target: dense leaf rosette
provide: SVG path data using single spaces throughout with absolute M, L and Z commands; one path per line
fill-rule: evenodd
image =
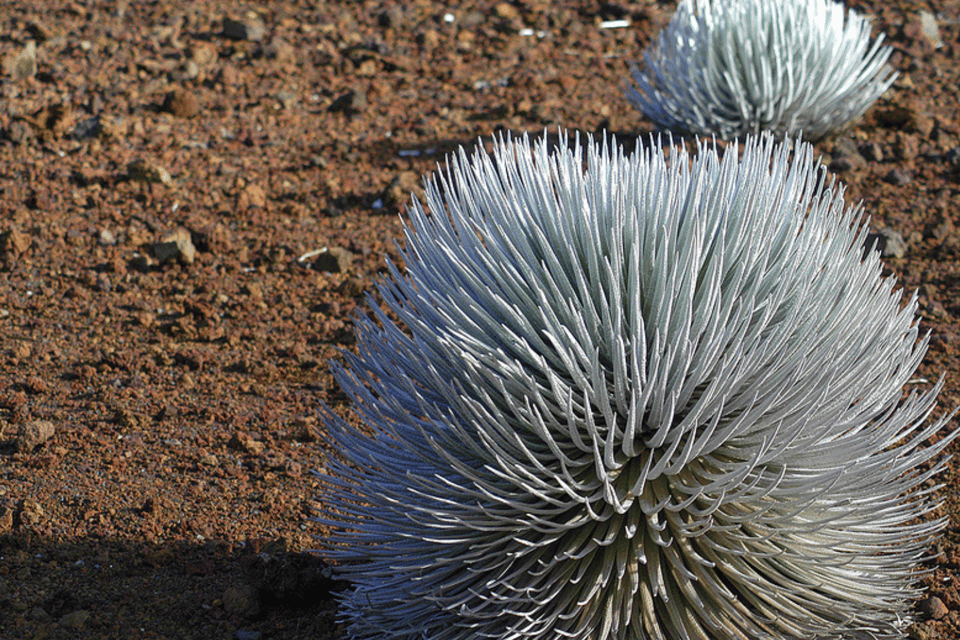
M 871 44 L 869 22 L 852 10 L 846 13 L 842 4 L 833 0 L 681 0 L 676 14 L 645 53 L 645 70 L 632 69 L 636 86 L 627 87 L 627 98 L 661 129 L 732 138 L 765 130 L 802 134 L 815 139 L 859 117 L 892 83 L 896 75 L 887 63 L 892 49 L 881 45 L 882 35 Z
M 904 304 L 875 252 L 863 255 L 866 230 L 858 208 L 847 208 L 807 145 L 748 137 L 741 156 L 702 144 L 692 160 L 682 148 L 653 145 L 629 156 L 620 148 L 562 137 L 559 145 L 499 140 L 491 154 L 461 152 L 427 185 L 426 209 L 414 202 L 406 231 L 405 272 L 391 265 L 392 279 L 378 285 L 386 307 L 357 318 L 358 352 L 333 370 L 361 420 L 358 428 L 327 411 L 332 443 L 343 453 L 327 475 L 327 552 L 354 587 L 342 596 L 341 616 L 352 638 L 676 639 L 804 637 L 845 629 L 896 637 L 924 550 L 944 522 L 919 518 L 930 510 L 928 479 L 943 465 L 934 459 L 950 439 L 923 446 L 945 423 L 925 424 L 939 387 L 904 397 L 900 392 L 920 361 L 927 343 L 918 337 L 915 297 Z

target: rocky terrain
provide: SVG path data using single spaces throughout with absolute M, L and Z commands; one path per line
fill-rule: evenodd
M 323 402 L 349 415 L 325 364 L 353 343 L 350 319 L 395 250 L 400 210 L 450 150 L 502 131 L 611 133 L 628 143 L 653 128 L 622 96 L 629 66 L 669 19 L 675 3 L 522 0 L 454 3 L 376 0 L 342 3 L 290 0 L 255 3 L 89 0 L 42 2 L 4 0 L 0 18 L 0 511 L 0 636 L 7 638 L 321 639 L 338 637 L 330 571 L 315 554 L 317 474 L 330 454 L 316 408 Z M 891 62 L 901 73 L 893 88 L 854 126 L 815 144 L 853 204 L 862 201 L 884 246 L 888 267 L 908 292 L 917 291 L 931 349 L 911 386 L 922 390 L 947 375 L 939 412 L 960 406 L 960 11 L 957 0 L 847 2 L 873 19 L 874 28 L 895 50 Z M 960 479 L 956 460 L 941 479 L 951 525 L 928 565 L 928 597 L 918 604 L 913 639 L 960 638 Z

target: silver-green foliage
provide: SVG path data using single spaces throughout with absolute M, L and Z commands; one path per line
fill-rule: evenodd
M 817 138 L 859 117 L 892 83 L 896 75 L 886 63 L 893 50 L 881 45 L 882 35 L 870 44 L 870 23 L 851 9 L 846 15 L 842 4 L 833 0 L 682 0 L 671 21 L 645 53 L 645 70 L 631 69 L 636 85 L 627 87 L 627 98 L 661 129 L 732 138 L 765 130 L 789 133 L 803 132 L 805 138 Z
M 559 147 L 500 139 L 491 154 L 461 152 L 427 186 L 428 211 L 414 202 L 406 231 L 405 273 L 391 264 L 392 279 L 378 285 L 390 317 L 374 303 L 371 315 L 357 317 L 358 353 L 333 369 L 360 420 L 359 428 L 327 411 L 332 442 L 343 455 L 327 477 L 327 552 L 353 587 L 341 597 L 341 615 L 351 638 L 714 639 L 814 636 L 840 629 L 896 638 L 925 548 L 944 522 L 918 519 L 930 510 L 928 479 L 943 465 L 935 458 L 950 439 L 923 446 L 945 421 L 925 425 L 940 386 L 902 398 L 901 391 L 926 351 L 915 322 L 916 297 L 905 303 L 874 252 L 863 258 L 865 233 L 859 208 L 845 208 L 841 189 L 828 182 L 809 145 L 748 137 L 741 156 L 701 144 L 692 160 L 682 148 L 652 146 L 629 156 L 616 145 L 570 143 L 563 134 Z

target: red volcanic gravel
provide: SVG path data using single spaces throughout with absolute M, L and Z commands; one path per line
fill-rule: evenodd
M 381 274 L 401 229 L 398 213 L 447 152 L 503 130 L 611 132 L 627 143 L 652 127 L 621 95 L 629 67 L 669 18 L 674 3 L 522 0 L 507 2 L 363 1 L 344 3 L 290 0 L 250 3 L 114 0 L 4 1 L 0 17 L 0 501 L 0 638 L 326 639 L 338 637 L 329 567 L 309 551 L 324 530 L 310 521 L 328 453 L 316 409 L 322 401 L 350 415 L 325 363 L 353 344 L 350 315 L 364 311 L 363 294 Z M 815 145 L 846 188 L 847 203 L 862 202 L 887 244 L 887 266 L 908 292 L 919 292 L 922 330 L 931 332 L 929 352 L 911 387 L 924 390 L 946 373 L 940 412 L 960 405 L 960 19 L 956 0 L 864 1 L 846 3 L 874 18 L 874 32 L 886 34 L 900 76 L 891 90 L 854 126 Z M 960 502 L 957 458 L 941 479 L 951 524 L 923 580 L 930 589 L 911 632 L 913 638 L 960 638 Z M 628 27 L 604 28 L 610 20 L 627 21 Z M 943 44 L 930 36 L 931 17 Z

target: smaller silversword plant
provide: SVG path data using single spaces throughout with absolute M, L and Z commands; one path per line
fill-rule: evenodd
M 426 187 L 428 211 L 415 200 L 406 232 L 405 272 L 391 264 L 392 278 L 378 285 L 385 305 L 357 318 L 358 352 L 332 368 L 360 421 L 351 423 L 326 410 L 331 442 L 342 455 L 324 478 L 328 553 L 352 588 L 342 594 L 339 614 L 350 639 L 433 640 L 488 638 L 519 640 L 743 640 L 763 638 L 900 637 L 925 549 L 946 522 L 923 517 L 935 506 L 927 482 L 944 464 L 939 454 L 953 436 L 928 444 L 947 419 L 926 424 L 941 384 L 922 393 L 900 394 L 926 351 L 916 324 L 917 297 L 903 303 L 892 279 L 883 277 L 878 252 L 862 253 L 867 230 L 858 207 L 847 208 L 808 144 L 776 143 L 773 136 L 747 137 L 741 158 L 733 144 L 722 156 L 703 142 L 692 160 L 683 148 L 652 146 L 629 156 L 614 144 L 572 144 L 562 134 L 559 147 L 501 139 L 492 154 L 460 152 Z
M 882 45 L 882 35 L 871 43 L 869 21 L 835 0 L 682 0 L 671 21 L 644 54 L 645 69 L 631 68 L 636 85 L 627 86 L 627 98 L 661 129 L 730 139 L 764 130 L 789 134 L 802 133 L 805 138 L 816 139 L 858 118 L 892 83 L 897 75 L 887 63 L 892 48 Z

